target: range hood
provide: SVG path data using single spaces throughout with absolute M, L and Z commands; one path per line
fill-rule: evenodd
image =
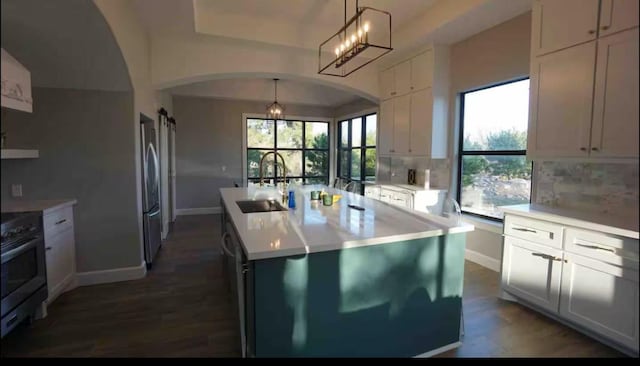
M 7 108 L 28 112 L 32 113 L 32 103 L 31 80 L 30 72 L 3 48 L 1 50 L 1 106 Z

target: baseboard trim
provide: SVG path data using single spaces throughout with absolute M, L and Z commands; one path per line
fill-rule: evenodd
M 144 260 L 139 266 L 120 268 L 105 270 L 85 272 L 77 272 L 76 277 L 78 286 L 85 286 L 108 283 L 140 279 L 146 277 L 146 264 Z
M 220 214 L 222 211 L 221 207 L 217 206 L 219 207 L 210 207 L 194 208 L 176 209 L 176 215 L 195 215 L 216 214 Z
M 465 252 L 465 259 L 480 265 L 496 272 L 500 272 L 500 261 L 496 259 L 472 250 L 466 249 Z
M 456 342 L 452 343 L 428 352 L 414 356 L 414 358 L 428 358 L 441 353 L 460 347 L 463 343 L 459 341 Z

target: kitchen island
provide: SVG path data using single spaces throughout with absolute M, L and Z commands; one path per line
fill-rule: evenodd
M 302 188 L 296 198 L 297 208 L 281 211 L 244 213 L 236 202 L 250 200 L 281 199 L 281 194 L 274 189 L 246 188 L 224 188 L 220 190 L 225 228 L 222 242 L 236 295 L 243 355 L 254 357 L 405 357 L 432 355 L 459 346 L 464 266 L 465 233 L 473 230 L 473 226 L 450 221 L 440 217 L 415 212 L 344 191 L 325 190 L 342 194 L 342 199 L 331 206 L 323 206 L 321 201 L 310 201 L 309 188 Z M 363 211 L 350 208 L 350 204 L 362 207 Z

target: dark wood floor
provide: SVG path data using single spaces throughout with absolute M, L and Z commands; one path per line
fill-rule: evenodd
M 218 244 L 220 234 L 219 215 L 180 216 L 159 254 L 154 267 L 144 279 L 118 283 L 77 288 L 60 296 L 49 308 L 49 316 L 30 325 L 25 324 L 16 329 L 0 343 L 2 357 L 22 356 L 47 357 L 239 357 L 236 325 L 232 319 L 230 301 L 223 279 Z M 466 334 L 461 348 L 438 355 L 444 357 L 609 357 L 623 356 L 616 351 L 548 318 L 519 305 L 496 298 L 498 281 L 497 274 L 471 262 L 466 262 L 465 272 L 464 307 Z

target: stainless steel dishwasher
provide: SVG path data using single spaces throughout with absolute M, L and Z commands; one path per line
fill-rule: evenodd
M 247 260 L 238 237 L 233 226 L 230 222 L 226 222 L 224 227 L 225 231 L 222 236 L 221 244 L 224 256 L 223 262 L 231 296 L 232 311 L 239 327 L 240 343 L 242 353 L 242 357 L 247 357 L 246 306 L 246 291 L 245 286 L 248 269 Z

